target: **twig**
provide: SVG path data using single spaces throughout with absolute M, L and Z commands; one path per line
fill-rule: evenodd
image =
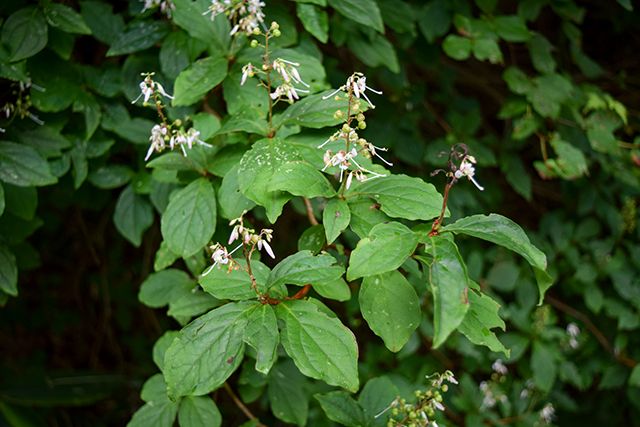
M 228 383 L 224 382 L 224 388 L 225 390 L 234 402 L 243 413 L 251 420 L 255 420 L 258 427 L 267 427 L 260 422 L 258 418 L 254 415 L 252 413 L 244 404 L 238 397 L 231 388 Z
M 305 197 L 303 199 L 306 209 L 307 216 L 310 223 L 315 226 L 319 224 L 315 216 L 313 211 L 313 207 L 309 199 Z
M 583 322 L 586 327 L 594 336 L 605 350 L 611 354 L 619 363 L 632 368 L 638 365 L 636 361 L 624 355 L 617 354 L 605 336 L 595 325 L 589 318 L 588 316 L 563 302 L 549 295 L 545 297 L 546 302 L 563 312 Z

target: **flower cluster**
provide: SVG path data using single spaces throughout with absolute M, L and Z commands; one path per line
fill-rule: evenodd
M 32 83 L 30 79 L 26 79 L 25 81 L 20 81 L 12 84 L 11 94 L 16 98 L 12 101 L 9 101 L 4 104 L 0 110 L 4 115 L 7 120 L 17 116 L 23 119 L 27 117 L 37 124 L 40 125 L 44 125 L 44 122 L 36 115 L 30 111 L 32 105 L 30 93 L 30 89 L 34 89 L 44 93 L 45 89 Z M 4 132 L 4 129 L 0 128 L 0 132 Z
M 542 409 L 539 414 L 540 419 L 543 423 L 548 424 L 552 422 L 555 417 L 555 410 L 554 406 L 550 403 L 547 403 Z
M 439 427 L 434 418 L 437 411 L 445 411 L 442 394 L 448 392 L 448 385 L 443 383 L 446 381 L 453 384 L 459 384 L 450 370 L 442 374 L 438 373 L 428 377 L 431 381 L 430 388 L 426 390 L 416 390 L 414 393 L 416 401 L 412 403 L 408 402 L 404 399 L 398 397 L 386 408 L 380 413 L 376 415 L 376 419 L 391 409 L 391 416 L 387 423 L 388 427 L 412 426 L 431 427 Z
M 205 15 L 210 14 L 212 20 L 218 15 L 225 14 L 233 26 L 230 35 L 234 35 L 242 32 L 248 35 L 252 34 L 257 28 L 259 31 L 259 25 L 264 22 L 265 15 L 261 9 L 266 5 L 262 0 L 212 0 L 208 10 L 202 14 Z
M 139 86 L 141 93 L 131 104 L 135 104 L 139 99 L 143 97 L 143 104 L 146 105 L 152 96 L 157 104 L 161 102 L 160 95 L 170 99 L 174 98 L 166 92 L 163 87 L 160 83 L 153 80 L 154 73 L 141 73 L 141 75 L 145 76 L 144 80 L 140 82 Z
M 330 150 L 325 151 L 323 172 L 330 167 L 339 167 L 339 181 L 342 182 L 346 172 L 345 188 L 348 190 L 354 178 L 361 182 L 370 179 L 384 177 L 385 175 L 374 172 L 362 166 L 356 158 L 358 154 L 367 159 L 376 157 L 389 166 L 394 165 L 382 157 L 379 153 L 388 149 L 376 146 L 358 135 L 358 131 L 366 128 L 365 116 L 360 110 L 360 96 L 364 97 L 370 106 L 375 108 L 365 93 L 367 89 L 378 94 L 382 94 L 366 85 L 366 78 L 362 73 L 356 72 L 347 79 L 346 83 L 335 91 L 323 97 L 324 100 L 334 96 L 337 102 L 344 98 L 338 92 L 346 92 L 345 98 L 348 102 L 347 115 L 341 110 L 337 110 L 333 116 L 337 119 L 344 118 L 345 122 L 339 130 L 317 147 L 321 149 L 331 142 L 345 140 L 345 149 L 334 152 Z M 354 121 L 358 122 L 355 126 L 351 125 Z
M 508 369 L 501 359 L 497 359 L 492 365 L 493 372 L 491 376 L 491 381 L 482 381 L 479 386 L 481 393 L 482 391 L 483 397 L 482 408 L 492 408 L 496 405 L 498 401 L 503 402 L 507 401 L 507 397 L 503 392 L 500 384 L 505 382 L 508 374 Z
M 569 347 L 572 349 L 576 349 L 579 345 L 578 341 L 577 339 L 581 332 L 579 327 L 574 323 L 569 323 L 566 328 L 566 332 L 568 337 L 569 337 Z
M 171 18 L 173 10 L 175 10 L 175 6 L 172 0 L 140 0 L 144 2 L 144 6 L 142 12 L 153 9 L 159 7 L 161 12 L 169 18 Z

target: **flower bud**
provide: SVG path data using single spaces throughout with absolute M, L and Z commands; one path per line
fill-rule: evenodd
M 273 21 L 272 22 L 270 26 L 270 29 L 274 30 L 279 29 L 279 24 L 277 22 Z
M 251 41 L 250 45 L 252 48 L 256 48 L 258 45 L 259 44 L 257 40 L 255 40 L 255 39 Z
M 358 124 L 358 128 L 362 130 L 366 128 L 366 122 L 364 121 L 360 121 Z
M 279 29 L 275 29 L 274 31 L 273 29 L 273 36 L 276 37 L 276 38 L 281 36 L 281 33 Z
M 360 122 L 365 120 L 365 118 L 364 114 L 360 113 L 356 116 L 356 119 Z
M 340 119 L 343 118 L 344 115 L 342 111 L 341 110 L 337 110 L 334 114 L 334 118 L 336 119 Z
M 261 33 L 260 29 L 256 27 L 255 29 L 254 27 L 253 34 L 256 35 L 260 35 Z

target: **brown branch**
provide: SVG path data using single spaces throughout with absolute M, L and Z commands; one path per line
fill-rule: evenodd
M 311 287 L 311 285 L 309 284 L 305 284 L 302 289 L 297 292 L 297 293 L 290 297 L 284 298 L 287 300 L 298 300 L 304 298 L 309 291 Z
M 251 420 L 255 420 L 258 427 L 267 427 L 260 422 L 258 418 L 254 415 L 252 413 L 244 404 L 238 397 L 231 388 L 228 383 L 224 382 L 224 388 L 239 409 Z
M 588 316 L 565 303 L 549 295 L 547 295 L 544 300 L 554 307 L 563 312 L 581 321 L 598 341 L 604 349 L 608 352 L 620 363 L 631 368 L 635 367 L 638 363 L 636 361 L 622 354 L 617 354 L 605 336 L 595 325 L 589 318 Z
M 303 199 L 306 209 L 307 216 L 310 223 L 315 226 L 319 224 L 315 216 L 313 211 L 313 207 L 310 200 L 308 198 L 304 197 Z

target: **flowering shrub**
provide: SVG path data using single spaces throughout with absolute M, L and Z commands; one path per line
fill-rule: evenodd
M 489 425 L 544 425 L 606 408 L 592 392 L 593 407 L 580 406 L 576 397 L 593 385 L 637 398 L 640 384 L 635 329 L 639 328 L 637 199 L 639 191 L 638 141 L 629 142 L 636 125 L 627 109 L 596 80 L 605 71 L 582 50 L 581 26 L 587 10 L 570 1 L 468 2 L 377 0 L 282 1 L 224 0 L 117 1 L 2 5 L 0 73 L 5 88 L 0 151 L 0 303 L 26 318 L 24 296 L 64 251 L 66 211 L 76 210 L 70 228 L 79 230 L 94 266 L 73 267 L 87 281 L 90 269 L 101 269 L 99 296 L 106 304 L 89 355 L 100 354 L 103 336 L 117 349 L 111 318 L 116 316 L 128 349 L 114 354 L 138 352 L 156 365 L 134 363 L 136 384 L 112 378 L 72 376 L 52 379 L 42 388 L 60 397 L 54 402 L 20 398 L 13 381 L 36 360 L 14 358 L 0 387 L 0 412 L 10 424 L 30 417 L 23 407 L 89 405 L 115 398 L 112 390 L 140 388 L 140 400 L 126 401 L 116 424 L 128 418 L 130 426 L 303 425 L 388 426 Z M 120 235 L 139 250 L 126 257 L 120 239 L 85 224 L 84 209 L 111 218 Z M 165 309 L 173 320 L 126 302 L 133 282 L 141 283 L 137 299 L 152 309 Z M 565 39 L 554 46 L 546 32 L 548 19 L 560 21 Z M 131 311 L 150 316 L 154 331 L 141 333 Z M 637 414 L 637 401 L 620 413 L 621 419 Z M 84 370 L 86 365 L 44 366 L 48 369 Z M 616 16 L 626 16 L 630 3 L 620 0 Z M 91 360 L 90 371 L 105 372 L 105 367 Z M 102 394 L 89 394 L 83 387 L 102 389 Z

